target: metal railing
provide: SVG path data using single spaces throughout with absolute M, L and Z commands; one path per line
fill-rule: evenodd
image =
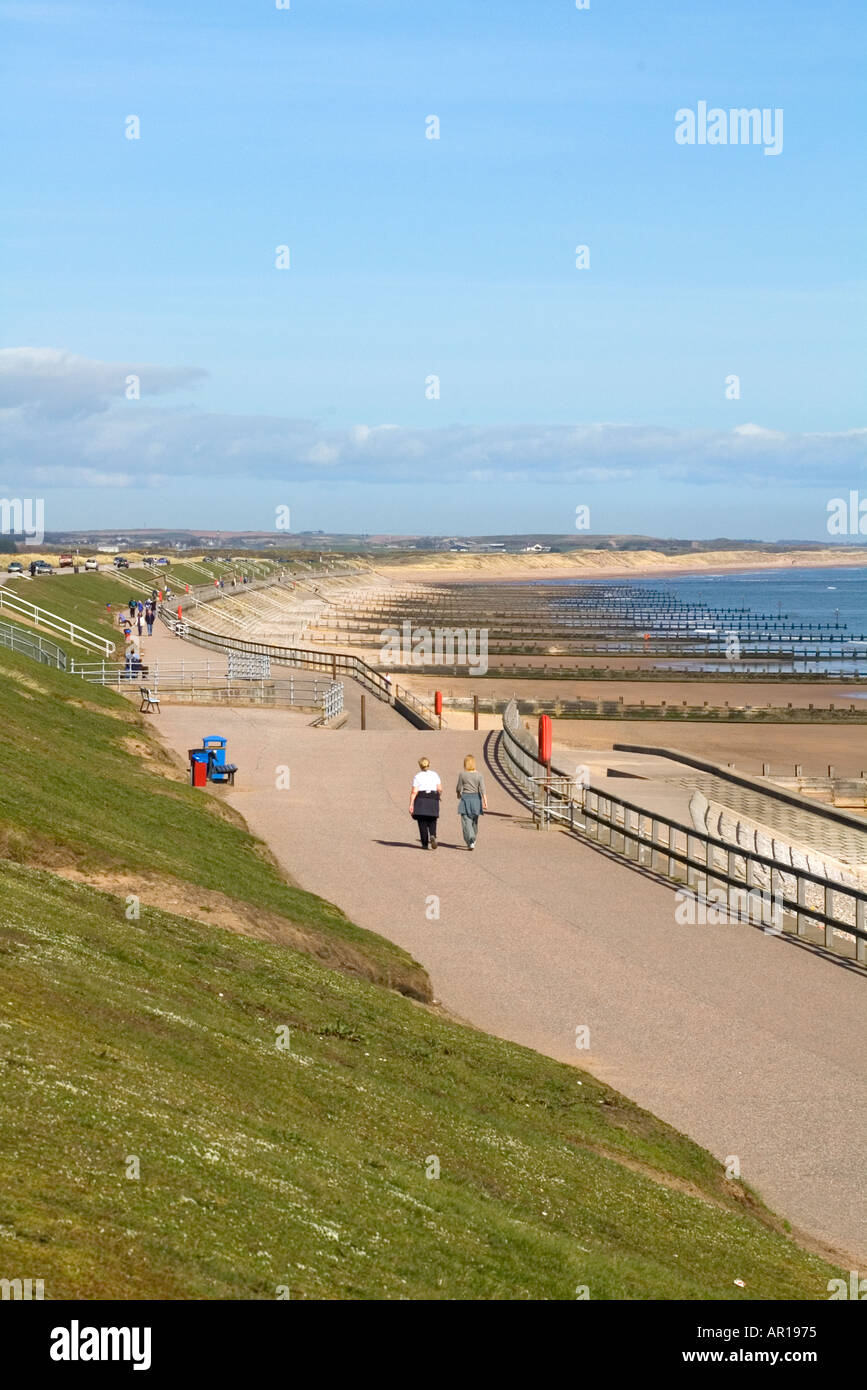
M 725 909 L 730 919 L 751 922 L 780 935 L 789 934 L 807 940 L 810 927 L 822 935 L 821 944 L 830 951 L 867 965 L 867 892 L 851 884 L 840 882 L 727 842 L 663 814 L 650 811 L 609 792 L 596 791 L 557 767 L 546 768 L 536 754 L 533 739 L 521 722 L 513 699 L 502 716 L 503 732 L 500 748 L 509 776 L 525 791 L 527 803 L 541 828 L 557 822 L 582 837 L 675 884 L 702 903 Z M 767 922 L 767 904 L 771 904 L 773 921 Z
M 52 641 L 9 622 L 0 621 L 0 646 L 23 654 L 39 662 L 64 671 L 67 665 L 67 654 Z
M 211 582 L 185 586 L 181 589 L 172 590 L 171 598 L 167 603 L 180 604 L 184 607 L 195 607 L 200 604 L 228 598 L 243 598 L 248 592 L 298 581 L 287 570 L 254 579 L 248 579 L 246 583 L 238 577 L 234 586 L 230 583 L 222 587 L 211 578 Z M 228 571 L 230 580 L 233 571 Z
M 432 729 L 446 726 L 445 719 L 441 722 L 432 709 L 411 692 L 400 686 L 358 657 L 336 652 L 312 652 L 306 649 L 252 641 L 209 631 L 198 627 L 184 617 L 179 621 L 176 612 L 161 605 L 158 615 L 170 629 L 191 642 L 225 651 L 245 652 L 266 656 L 278 664 L 331 673 L 332 680 L 336 680 L 339 673 L 347 675 L 382 700 L 398 707 L 402 705 Z
M 193 703 L 197 698 L 206 701 L 285 705 L 321 709 L 325 721 L 343 713 L 344 685 L 327 677 L 288 674 L 276 679 L 260 674 L 246 675 L 232 668 L 231 660 L 169 663 L 163 662 L 144 663 L 138 670 L 121 663 L 71 661 L 70 673 L 85 680 L 122 691 L 144 684 L 167 700 L 174 694 L 182 703 L 187 696 Z
M 150 597 L 155 587 L 159 591 L 159 585 L 149 584 L 137 576 L 130 574 L 126 568 L 108 565 L 104 568 L 103 573 L 112 574 L 120 580 L 127 586 L 141 592 L 146 592 Z
M 17 593 L 11 592 L 7 585 L 1 585 L 0 590 L 0 608 L 8 608 L 11 613 L 25 617 L 39 627 L 45 628 L 66 638 L 75 644 L 110 656 L 115 650 L 115 644 L 108 639 L 100 636 L 70 621 L 48 611 L 20 597 Z
M 227 676 L 234 680 L 239 679 L 237 674 L 227 669 L 226 661 L 207 661 L 201 662 L 143 662 L 143 668 L 151 685 L 160 680 L 178 687 L 212 683 L 226 683 Z M 125 687 L 129 684 L 130 670 L 125 663 L 102 660 L 97 662 L 83 661 L 73 657 L 70 661 L 69 672 L 93 683 L 117 687 Z
M 164 686 L 154 687 L 153 681 L 134 678 L 136 683 L 146 685 L 160 695 L 163 703 L 242 706 L 249 705 L 319 711 L 319 718 L 314 722 L 323 723 L 341 713 L 343 709 L 343 683 L 313 677 L 291 678 L 284 680 L 255 681 L 227 680 L 212 685 Z

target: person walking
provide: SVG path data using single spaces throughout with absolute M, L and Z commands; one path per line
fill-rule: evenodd
M 460 817 L 464 840 L 468 850 L 474 850 L 478 831 L 478 821 L 481 814 L 487 811 L 486 789 L 483 775 L 476 770 L 475 760 L 471 754 L 464 758 L 463 769 L 457 777 L 456 792 L 458 799 L 458 813 Z
M 442 787 L 439 775 L 431 769 L 429 759 L 424 757 L 419 760 L 419 771 L 413 779 L 409 808 L 409 813 L 417 821 L 422 850 L 436 849 L 437 845 L 436 833 Z
M 153 607 L 149 604 L 145 609 L 145 622 L 148 636 L 152 638 L 154 620 L 155 616 Z
M 143 613 L 141 610 L 137 610 L 135 619 L 139 638 L 141 638 L 143 631 Z

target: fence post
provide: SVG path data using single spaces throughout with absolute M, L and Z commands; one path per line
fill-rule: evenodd
M 825 916 L 824 939 L 824 943 L 827 948 L 833 949 L 834 943 L 834 928 L 833 924 L 834 910 L 834 889 L 826 885 L 824 892 L 824 912 Z
M 806 880 L 799 875 L 797 879 L 797 903 L 799 908 L 806 905 Z M 806 920 L 799 910 L 796 913 L 796 934 L 804 937 L 806 929 Z

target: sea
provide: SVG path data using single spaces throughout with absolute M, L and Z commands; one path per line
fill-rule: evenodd
M 797 662 L 798 671 L 867 678 L 867 567 L 862 567 L 765 569 L 672 576 L 622 577 L 605 581 L 606 587 L 637 586 L 669 594 L 686 603 L 701 603 L 717 608 L 745 608 L 758 615 L 804 623 L 840 623 L 839 637 L 853 641 L 852 657 L 843 661 L 833 658 Z M 759 660 L 743 660 L 742 669 L 773 671 L 791 669 L 791 665 Z M 706 669 L 731 670 L 730 663 L 707 661 Z M 570 583 L 600 583 L 590 579 L 566 581 Z M 675 669 L 678 663 L 656 663 Z
M 756 613 L 775 618 L 779 615 L 794 621 L 831 623 L 838 621 L 848 629 L 852 637 L 867 637 L 867 562 L 864 567 L 818 568 L 794 568 L 783 570 L 761 570 L 715 574 L 699 574 L 670 577 L 652 576 L 636 583 L 673 595 L 682 602 L 700 602 L 718 607 L 745 607 Z

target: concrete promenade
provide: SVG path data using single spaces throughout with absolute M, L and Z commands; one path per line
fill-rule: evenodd
M 390 708 L 368 695 L 368 730 L 357 728 L 358 692 L 346 682 L 351 721 L 341 730 L 311 730 L 307 716 L 284 710 L 166 706 L 152 724 L 181 757 L 207 733 L 223 733 L 240 771 L 234 791 L 224 793 L 297 883 L 339 904 L 359 924 L 399 943 L 428 968 L 437 998 L 456 1015 L 486 1030 L 585 1068 L 704 1145 L 720 1159 L 737 1155 L 743 1178 L 796 1227 L 831 1244 L 853 1260 L 867 1261 L 867 1211 L 862 1170 L 867 1136 L 865 979 L 849 969 L 746 925 L 688 926 L 675 922 L 673 890 L 559 831 L 537 832 L 496 769 L 496 733 L 415 731 Z M 420 755 L 428 754 L 445 785 L 439 849 L 423 855 L 408 810 L 410 782 Z M 467 751 L 485 768 L 490 808 L 473 854 L 463 849 L 453 785 Z M 169 660 L 201 652 L 158 629 L 144 656 Z M 278 766 L 290 768 L 291 786 L 282 790 L 275 786 Z M 576 1027 L 589 1027 L 589 1049 L 576 1050 Z M 430 915 L 432 898 L 438 899 L 439 918 Z

